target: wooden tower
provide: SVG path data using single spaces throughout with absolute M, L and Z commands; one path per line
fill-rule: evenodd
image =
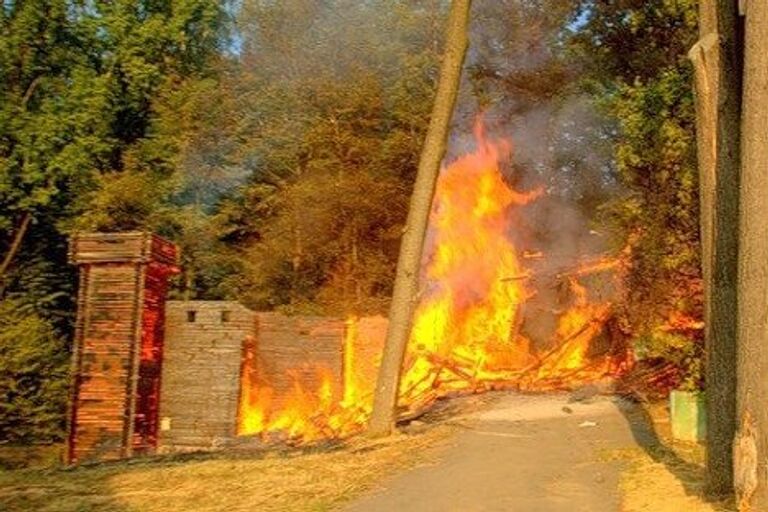
M 163 346 L 164 308 L 169 276 L 177 272 L 178 251 L 175 245 L 150 233 L 142 232 L 77 234 L 70 241 L 70 260 L 80 268 L 77 323 L 73 356 L 73 380 L 69 414 L 68 463 L 77 463 L 115 459 L 154 451 L 157 443 L 160 380 Z

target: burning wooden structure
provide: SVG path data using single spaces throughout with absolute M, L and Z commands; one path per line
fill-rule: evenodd
M 328 413 L 342 403 L 372 392 L 386 329 L 386 318 L 376 317 L 348 320 L 326 317 L 298 316 L 253 312 L 234 302 L 218 301 L 170 301 L 167 306 L 166 333 L 161 400 L 160 449 L 167 452 L 208 449 L 232 443 L 237 436 L 324 436 L 326 424 L 315 430 L 303 420 Z
M 177 271 L 178 251 L 172 243 L 146 232 L 80 234 L 72 238 L 69 257 L 80 269 L 77 326 L 73 357 L 73 383 L 69 418 L 68 459 L 70 463 L 121 458 L 154 450 L 157 445 L 157 431 L 165 304 L 169 276 Z
M 73 240 L 71 257 L 82 269 L 70 445 L 70 461 L 124 457 L 157 449 L 160 422 L 162 450 L 210 448 L 243 434 L 298 443 L 347 436 L 362 430 L 371 414 L 373 388 L 388 323 L 382 318 L 291 317 L 277 313 L 254 313 L 232 302 L 175 302 L 168 305 L 167 346 L 163 356 L 163 305 L 167 276 L 174 271 L 176 252 L 172 245 L 146 233 L 80 235 Z M 437 184 L 425 262 L 423 286 L 402 371 L 399 400 L 406 417 L 422 410 L 436 399 L 461 393 L 510 388 L 532 390 L 566 389 L 622 374 L 632 363 L 631 353 L 619 335 L 611 335 L 613 304 L 621 288 L 620 277 L 629 253 L 613 258 L 598 256 L 553 266 L 527 239 L 516 219 L 539 200 L 542 190 L 517 191 L 504 179 L 499 162 L 509 148 L 505 141 L 489 141 L 478 129 L 478 149 L 445 167 Z M 162 358 L 166 361 L 162 393 L 158 393 Z
M 245 435 L 256 435 L 296 440 L 300 442 L 347 435 L 362 428 L 370 411 L 370 403 L 386 334 L 387 320 L 381 317 L 350 318 L 346 320 L 324 317 L 291 317 L 274 313 L 257 313 L 257 331 L 244 356 L 238 433 Z
M 324 317 L 302 316 L 291 317 L 277 313 L 258 313 L 256 317 L 257 331 L 244 361 L 244 377 L 261 389 L 271 388 L 271 407 L 283 408 L 293 389 L 297 385 L 307 389 L 319 389 L 323 387 L 328 399 L 337 402 L 341 400 L 343 389 L 343 345 L 345 324 L 342 320 Z
M 165 301 L 169 276 L 176 271 L 177 251 L 174 245 L 152 234 L 138 233 L 82 233 L 71 240 L 71 261 L 81 268 L 69 425 L 68 462 L 77 463 L 119 459 L 147 453 L 209 449 L 231 443 L 238 435 L 265 434 L 286 430 L 305 435 L 302 417 L 334 406 L 373 387 L 377 362 L 383 346 L 386 320 L 379 317 L 350 320 L 324 317 L 288 316 L 276 313 L 256 313 L 233 301 Z M 357 365 L 354 353 L 363 359 Z

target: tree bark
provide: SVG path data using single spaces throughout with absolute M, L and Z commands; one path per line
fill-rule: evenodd
M 735 487 L 740 511 L 768 511 L 768 222 L 765 217 L 768 212 L 768 48 L 766 44 L 768 33 L 768 2 L 754 0 L 745 3 L 744 79 L 742 113 L 741 171 L 742 175 L 741 201 L 739 283 L 738 421 L 739 431 L 734 444 Z
M 707 411 L 707 491 L 714 496 L 732 493 L 733 473 L 731 444 L 736 428 L 736 393 L 738 234 L 734 226 L 738 225 L 739 180 L 740 164 L 741 65 L 741 30 L 737 4 L 730 0 L 700 0 L 700 40 L 689 53 L 695 69 L 695 78 L 700 189 L 702 264 L 705 294 L 705 331 L 706 357 L 705 374 Z
M 412 317 L 418 294 L 420 264 L 436 181 L 445 152 L 447 139 L 460 83 L 461 73 L 468 44 L 468 28 L 471 0 L 453 0 L 447 23 L 445 48 L 435 100 L 419 164 L 405 229 L 402 238 L 389 317 L 389 325 L 374 398 L 373 410 L 368 430 L 369 434 L 375 436 L 389 435 L 394 427 L 399 384 L 405 352 L 411 328 Z

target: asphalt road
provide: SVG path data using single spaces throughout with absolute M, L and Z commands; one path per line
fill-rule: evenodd
M 602 397 L 590 402 L 568 403 L 569 395 L 537 396 L 511 394 L 501 397 L 487 409 L 459 419 L 460 429 L 448 445 L 440 451 L 434 464 L 416 468 L 382 480 L 381 488 L 346 506 L 342 512 L 614 512 L 620 509 L 618 483 L 622 463 L 608 456 L 612 450 L 636 446 L 629 423 L 622 411 L 630 405 Z

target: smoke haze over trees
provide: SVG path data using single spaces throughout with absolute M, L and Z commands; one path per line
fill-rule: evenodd
M 13 441 L 50 440 L 61 437 L 74 309 L 75 273 L 66 263 L 66 236 L 74 231 L 151 229 L 181 245 L 184 261 L 173 292 L 178 298 L 233 299 L 253 308 L 336 315 L 384 313 L 388 305 L 403 224 L 435 89 L 447 3 L 439 0 L 399 1 L 307 0 L 220 2 L 201 0 L 78 3 L 66 0 L 8 1 L 0 9 L 0 263 L 0 372 L 0 437 Z M 662 352 L 688 354 L 686 340 L 659 338 L 658 329 L 673 308 L 700 318 L 697 204 L 690 75 L 684 56 L 696 35 L 694 1 L 566 2 L 554 0 L 476 0 L 473 8 L 469 52 L 447 157 L 454 158 L 470 147 L 474 117 L 483 112 L 490 134 L 512 138 L 515 156 L 504 167 L 506 179 L 522 190 L 543 186 L 548 197 L 530 209 L 531 243 L 553 255 L 552 265 L 564 264 L 581 255 L 633 244 L 633 267 L 627 284 L 631 292 L 623 317 L 627 328 Z

